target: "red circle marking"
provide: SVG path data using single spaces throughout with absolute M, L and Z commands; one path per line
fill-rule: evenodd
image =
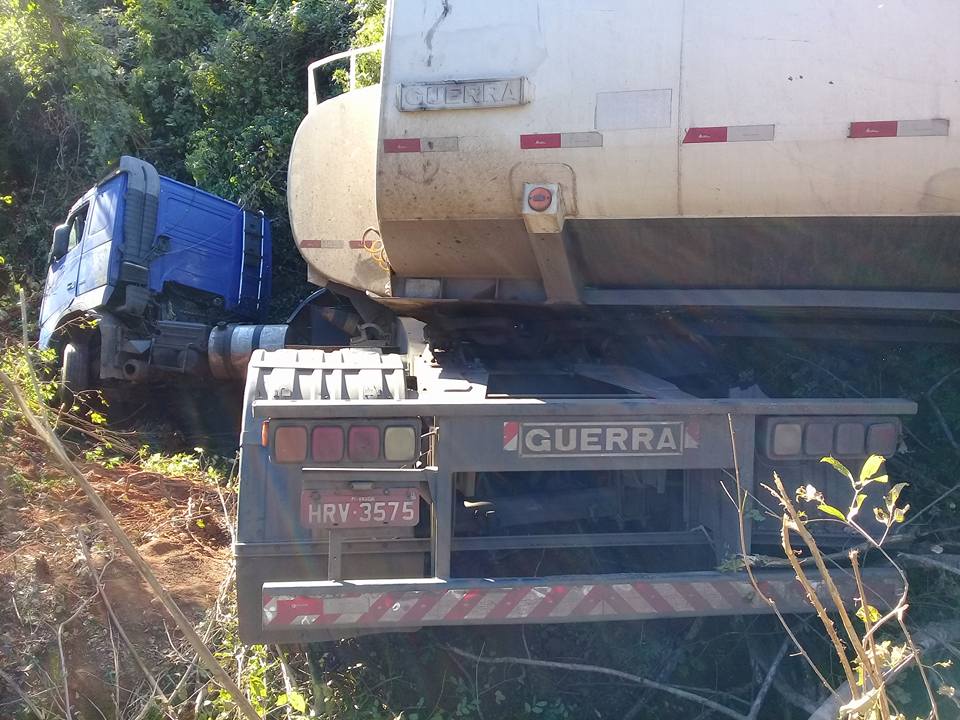
M 527 201 L 529 208 L 537 212 L 543 212 L 549 209 L 553 201 L 553 195 L 551 191 L 544 187 L 536 187 L 528 193 Z

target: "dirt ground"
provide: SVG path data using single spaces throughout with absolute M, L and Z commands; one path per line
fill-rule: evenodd
M 147 692 L 146 677 L 110 622 L 80 547 L 80 535 L 86 538 L 90 554 L 116 616 L 147 668 L 160 675 L 167 659 L 180 653 L 180 643 L 173 623 L 91 509 L 83 493 L 51 465 L 37 440 L 22 436 L 0 451 L 0 671 L 0 718 L 14 717 L 24 706 L 16 686 L 40 708 L 64 716 L 64 667 L 74 718 L 116 717 Z M 191 619 L 198 622 L 215 601 L 229 568 L 230 536 L 218 489 L 202 479 L 170 478 L 128 465 L 109 470 L 86 464 L 83 470 L 155 573 Z

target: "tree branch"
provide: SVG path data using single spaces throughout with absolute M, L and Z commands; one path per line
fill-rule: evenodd
M 247 720 L 260 720 L 259 715 L 237 685 L 223 668 L 197 633 L 176 602 L 162 584 L 126 534 L 104 501 L 69 456 L 61 442 L 46 421 L 34 413 L 16 383 L 5 373 L 0 370 L 0 382 L 17 404 L 23 416 L 46 445 L 60 466 L 83 490 L 94 509 L 113 534 L 121 548 L 134 565 L 199 656 L 203 664 L 213 677 L 230 696 L 231 701 Z M 35 377 L 31 364 L 31 374 Z
M 776 675 L 789 647 L 789 639 L 785 639 L 779 651 L 771 663 L 766 676 L 754 700 L 747 718 L 750 720 L 756 720 Z
M 954 555 L 944 555 L 936 558 L 924 555 L 918 555 L 900 552 L 897 557 L 904 560 L 909 563 L 930 568 L 938 569 L 956 575 L 960 575 L 960 556 Z
M 8 685 L 21 699 L 31 713 L 41 720 L 46 716 L 33 702 L 30 698 L 15 681 L 13 677 L 4 671 L 0 669 L 0 679 L 3 679 Z
M 947 645 L 960 635 L 960 622 L 947 622 L 943 623 L 934 623 L 923 627 L 914 632 L 917 638 L 915 646 L 918 650 L 928 651 L 940 645 Z M 833 695 L 825 700 L 807 720 L 834 720 L 838 717 L 843 700 L 839 698 L 850 697 L 850 688 L 844 685 L 838 688 Z M 884 674 L 883 682 L 888 683 L 914 662 L 917 656 L 915 652 L 910 652 L 899 665 Z
M 119 635 L 129 650 L 135 662 L 148 681 L 156 697 L 160 699 L 163 703 L 169 705 L 169 700 L 160 688 L 158 681 L 143 661 L 119 620 L 106 593 L 106 590 L 101 579 L 96 572 L 93 561 L 86 543 L 86 538 L 82 528 L 78 528 L 78 539 L 83 557 L 108 615 L 108 623 L 112 622 L 116 627 Z
M 737 720 L 749 720 L 748 716 L 703 696 L 632 674 L 600 666 L 512 657 L 482 657 L 451 646 L 444 646 L 446 650 L 454 654 L 478 663 L 493 664 L 517 664 L 529 666 L 608 675 L 635 683 L 647 688 L 664 692 L 674 696 L 703 706 L 715 712 Z

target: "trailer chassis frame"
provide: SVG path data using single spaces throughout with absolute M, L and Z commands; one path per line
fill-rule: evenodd
M 305 490 L 356 477 L 377 484 L 418 485 L 432 510 L 430 538 L 364 538 L 348 531 L 331 531 L 327 542 L 268 543 L 242 537 L 235 547 L 239 563 L 269 563 L 271 557 L 326 557 L 326 580 L 258 581 L 260 641 L 297 642 L 436 625 L 468 625 L 644 619 L 674 617 L 810 611 L 809 602 L 790 571 L 755 570 L 762 598 L 743 573 L 721 572 L 604 574 L 527 578 L 454 578 L 451 572 L 451 554 L 468 550 L 712 544 L 718 559 L 740 554 L 741 522 L 750 553 L 751 517 L 741 517 L 732 501 L 724 505 L 722 521 L 712 534 L 697 529 L 683 532 L 461 537 L 454 536 L 454 475 L 465 472 L 530 470 L 703 469 L 729 468 L 742 492 L 753 493 L 757 487 L 754 463 L 758 453 L 757 422 L 769 417 L 872 418 L 915 414 L 916 404 L 898 399 L 706 399 L 680 395 L 656 399 L 629 397 L 522 399 L 492 399 L 469 393 L 446 392 L 440 397 L 392 402 L 285 399 L 254 399 L 245 429 L 244 450 L 259 452 L 261 421 L 317 421 L 424 417 L 436 431 L 431 465 L 409 469 L 322 467 L 297 468 Z M 679 423 L 687 434 L 692 426 L 698 427 L 698 442 L 678 453 L 530 457 L 506 449 L 505 426 L 544 423 L 649 423 Z M 429 552 L 431 577 L 371 580 L 344 579 L 342 560 L 353 553 Z M 873 605 L 890 607 L 900 594 L 899 579 L 885 570 L 867 569 L 866 580 Z M 836 581 L 846 601 L 854 603 L 857 592 L 850 573 L 839 572 Z M 818 594 L 824 584 L 814 579 Z

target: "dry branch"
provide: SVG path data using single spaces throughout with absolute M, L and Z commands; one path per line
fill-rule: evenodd
M 93 595 L 85 599 L 77 608 L 71 616 L 59 624 L 57 632 L 57 640 L 63 684 L 65 707 L 65 712 L 67 720 L 72 720 L 69 681 L 69 675 L 63 643 L 63 635 L 66 626 L 78 617 L 93 601 L 97 596 L 96 592 Z
M 37 718 L 41 720 L 46 716 L 33 702 L 27 694 L 22 689 L 12 676 L 0 669 L 0 679 L 3 679 L 8 685 L 21 699 L 30 712 Z
M 948 645 L 960 636 L 960 621 L 949 623 L 935 623 L 921 628 L 915 632 L 916 638 L 916 648 L 920 651 L 928 651 L 940 645 Z M 849 697 L 850 693 L 849 687 L 845 685 L 838 688 L 835 694 L 825 700 L 810 716 L 808 720 L 836 720 L 840 712 L 840 708 L 843 701 L 838 698 Z M 888 683 L 914 662 L 917 657 L 916 652 L 912 652 L 896 667 L 886 673 L 883 682 Z
M 86 542 L 86 538 L 82 529 L 78 529 L 78 537 L 81 551 L 92 578 L 108 615 L 108 623 L 112 622 L 124 643 L 130 651 L 135 662 L 150 684 L 156 697 L 164 703 L 169 705 L 169 701 L 162 691 L 157 680 L 143 661 L 119 620 L 106 593 L 106 590 L 99 575 L 97 574 Z
M 858 697 L 859 690 L 855 683 L 855 673 L 847 656 L 845 647 L 825 607 L 804 571 L 800 566 L 793 551 L 790 536 L 791 527 L 798 533 L 810 552 L 833 604 L 840 615 L 843 626 L 859 657 L 863 657 L 863 648 L 846 612 L 843 601 L 829 572 L 816 544 L 789 498 L 789 496 L 778 475 L 774 474 L 778 498 L 783 505 L 786 514 L 781 527 L 782 546 L 785 554 L 790 561 L 798 580 L 807 594 L 808 599 L 821 621 L 835 649 L 849 685 L 854 692 L 854 698 Z M 878 679 L 874 674 L 875 685 Z
M 952 555 L 943 555 L 935 557 L 926 555 L 919 555 L 907 553 L 899 553 L 898 557 L 908 563 L 934 569 L 938 569 L 954 575 L 960 575 L 960 556 Z
M 698 704 L 715 712 L 737 720 L 749 720 L 748 716 L 703 696 L 682 689 L 618 670 L 601 666 L 513 657 L 484 657 L 450 646 L 445 646 L 446 651 L 478 663 L 491 664 L 515 664 L 579 672 L 593 673 L 607 675 L 638 684 L 643 687 L 664 692 L 684 700 Z
M 748 495 L 747 491 L 743 488 L 738 455 L 736 432 L 734 426 L 732 414 L 728 413 L 727 417 L 736 486 L 737 497 L 734 501 L 738 514 L 738 536 L 741 553 L 744 563 L 744 568 L 751 586 L 758 597 L 768 605 L 796 649 L 823 686 L 830 692 L 834 692 L 832 686 L 816 664 L 809 655 L 773 599 L 767 596 L 763 591 L 755 575 L 749 558 L 746 528 L 744 520 Z
M 670 678 L 682 658 L 684 649 L 693 641 L 704 625 L 704 617 L 696 619 L 690 626 L 681 641 L 680 645 L 673 650 L 663 664 L 655 679 L 659 682 L 665 682 Z M 647 705 L 647 693 L 643 692 L 622 720 L 635 720 L 644 712 Z
M 214 679 L 224 688 L 239 711 L 249 720 L 260 720 L 259 715 L 230 676 L 226 672 L 197 633 L 176 602 L 164 587 L 123 530 L 110 510 L 67 453 L 63 445 L 44 418 L 40 418 L 31 409 L 20 389 L 7 374 L 0 371 L 0 382 L 10 394 L 33 429 L 44 442 L 65 472 L 80 485 L 94 509 L 109 528 L 123 550 L 180 629 Z
M 789 647 L 789 639 L 785 639 L 780 649 L 771 663 L 764 680 L 753 702 L 748 716 L 748 720 L 757 720 L 760 711 L 776 675 Z
M 960 447 L 946 419 L 938 405 L 933 399 L 933 395 L 936 390 L 948 380 L 960 372 L 960 367 L 949 372 L 937 382 L 926 392 L 925 396 L 928 402 L 935 414 L 943 432 L 954 451 L 960 452 Z

